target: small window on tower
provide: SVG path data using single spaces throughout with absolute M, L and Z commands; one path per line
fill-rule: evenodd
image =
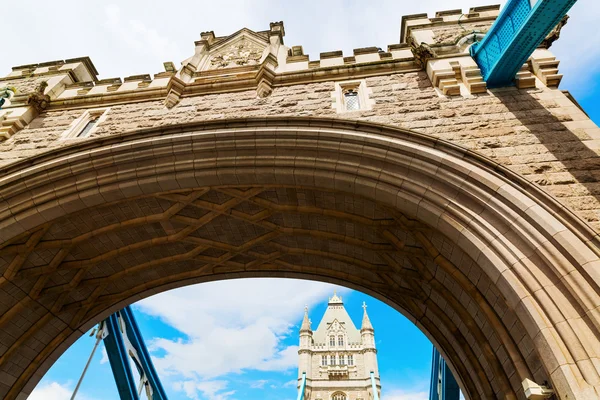
M 346 365 L 345 360 L 345 355 L 340 355 L 339 357 L 340 361 L 340 365 Z
M 334 366 L 335 364 L 336 366 L 336 359 L 335 355 L 330 355 L 330 365 Z
M 322 357 L 322 364 L 323 366 L 327 366 L 328 364 L 327 360 L 327 356 L 325 355 L 323 356 Z
M 78 133 L 76 137 L 81 138 L 88 137 L 92 129 L 96 124 L 99 117 L 100 116 L 93 116 L 93 119 L 90 119 L 86 124 L 82 130 Z
M 345 88 L 343 93 L 344 97 L 345 109 L 348 111 L 354 111 L 360 109 L 360 102 L 359 98 L 358 87 L 353 87 L 351 88 Z
M 346 400 L 347 398 L 345 394 L 340 392 L 338 392 L 333 394 L 331 399 L 334 400 Z
M 67 130 L 62 134 L 62 139 L 77 139 L 86 138 L 93 134 L 98 127 L 98 125 L 106 119 L 108 108 L 101 108 L 99 109 L 94 109 L 86 110 L 80 117 L 73 121 Z
M 335 336 L 330 336 L 330 347 L 334 347 L 335 345 Z
M 372 90 L 367 87 L 366 80 L 362 79 L 363 80 L 355 80 L 339 82 L 334 83 L 335 91 L 331 93 L 333 100 L 332 106 L 339 113 L 352 112 L 360 110 L 370 110 L 375 104 L 375 100 L 371 99 Z
M 338 336 L 338 346 L 342 346 L 344 345 L 344 341 L 343 336 Z
M 348 365 L 354 365 L 353 360 L 353 355 L 348 355 Z

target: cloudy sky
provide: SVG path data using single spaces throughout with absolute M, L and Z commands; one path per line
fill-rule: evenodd
M 367 303 L 370 317 L 375 328 L 384 400 L 427 400 L 430 369 L 431 345 L 424 335 L 405 318 L 385 304 L 356 291 L 321 283 L 286 279 L 246 279 L 202 284 L 163 293 L 141 301 L 134 306 L 136 317 L 154 359 L 155 365 L 170 400 L 295 400 L 296 394 L 299 330 L 305 305 L 309 307 L 309 313 L 315 330 L 326 308 L 328 299 L 336 289 L 355 324 L 360 329 L 363 301 Z M 29 400 L 68 400 L 93 346 L 94 339 L 85 335 L 69 349 L 50 370 L 31 396 Z M 105 351 L 102 346 L 97 353 L 81 388 L 79 400 L 118 399 L 117 393 Z
M 285 21 L 286 45 L 301 45 L 314 61 L 322 51 L 342 50 L 348 56 L 354 48 L 373 46 L 384 48 L 398 42 L 401 15 L 444 10 L 500 3 L 496 0 L 401 0 L 359 1 L 355 0 L 285 1 L 263 0 L 241 1 L 224 0 L 214 1 L 93 1 L 58 0 L 50 2 L 38 0 L 26 1 L 7 0 L 2 3 L 3 50 L 0 59 L 0 75 L 7 74 L 13 66 L 89 55 L 103 78 L 162 72 L 164 60 L 178 63 L 191 55 L 201 32 L 213 30 L 216 35 L 226 35 L 245 27 L 255 30 L 266 30 L 271 21 Z M 298 332 L 304 305 L 309 304 L 313 321 L 317 323 L 334 288 L 326 284 L 289 280 L 245 280 L 206 284 L 169 292 L 145 300 L 135 306 L 135 311 L 171 400 L 295 399 Z M 427 395 L 431 346 L 423 335 L 398 313 L 385 305 L 360 293 L 338 288 L 354 321 L 359 324 L 362 300 L 367 301 L 376 330 L 385 400 L 425 400 Z M 600 15 L 600 1 L 579 0 L 570 13 L 571 19 L 552 49 L 560 61 L 560 72 L 565 75 L 560 88 L 570 90 L 594 120 L 600 121 L 599 81 L 600 73 L 600 30 L 596 28 Z M 31 396 L 32 400 L 68 400 L 93 344 L 92 338 L 83 337 L 56 363 Z M 78 400 L 116 399 L 116 390 L 105 355 L 98 351 Z

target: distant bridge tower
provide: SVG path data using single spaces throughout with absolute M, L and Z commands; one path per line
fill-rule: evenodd
M 307 400 L 379 400 L 381 389 L 374 335 L 374 330 L 367 313 L 365 303 L 361 330 L 357 329 L 346 311 L 341 297 L 334 293 L 333 297 L 329 298 L 328 307 L 320 322 L 316 331 L 312 331 L 307 308 L 304 316 L 300 331 L 299 361 L 298 376 L 298 389 L 305 391 L 298 397 Z M 306 380 L 304 384 L 304 374 L 306 374 Z

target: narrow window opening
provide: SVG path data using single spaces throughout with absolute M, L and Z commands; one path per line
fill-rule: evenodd
M 338 346 L 343 346 L 344 344 L 343 336 L 338 336 Z
M 79 138 L 84 138 L 89 136 L 90 132 L 96 124 L 99 117 L 100 116 L 95 116 L 94 119 L 89 120 L 81 131 L 77 136 Z
M 348 111 L 354 111 L 360 109 L 360 103 L 358 90 L 357 86 L 356 87 L 344 89 L 344 99 L 347 112 Z

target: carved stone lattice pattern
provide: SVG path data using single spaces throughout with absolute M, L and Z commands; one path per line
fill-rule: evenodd
M 424 275 L 417 269 L 431 261 L 420 244 L 409 232 L 406 218 L 371 202 L 338 193 L 288 188 L 247 187 L 243 188 L 217 188 L 157 194 L 140 199 L 103 206 L 50 223 L 32 234 L 0 250 L 2 257 L 13 258 L 14 279 L 29 280 L 37 288 L 32 298 L 50 300 L 53 309 L 60 313 L 78 309 L 77 320 L 84 320 L 112 304 L 137 293 L 150 282 L 157 281 L 168 284 L 181 280 L 222 273 L 261 271 L 282 268 L 291 272 L 311 270 L 314 274 L 331 275 L 331 270 L 338 270 L 342 279 L 349 270 L 361 270 L 357 286 L 370 282 L 376 287 L 393 289 L 413 297 L 424 296 L 421 288 L 413 282 Z M 407 280 L 395 281 L 387 275 L 400 272 Z M 413 266 L 410 259 L 422 260 Z M 173 277 L 173 267 L 180 272 Z
M 211 57 L 211 62 L 210 69 L 214 69 L 250 65 L 256 65 L 262 56 L 264 48 L 257 44 L 245 39 L 243 39 L 226 47 L 225 49 L 221 50 Z

